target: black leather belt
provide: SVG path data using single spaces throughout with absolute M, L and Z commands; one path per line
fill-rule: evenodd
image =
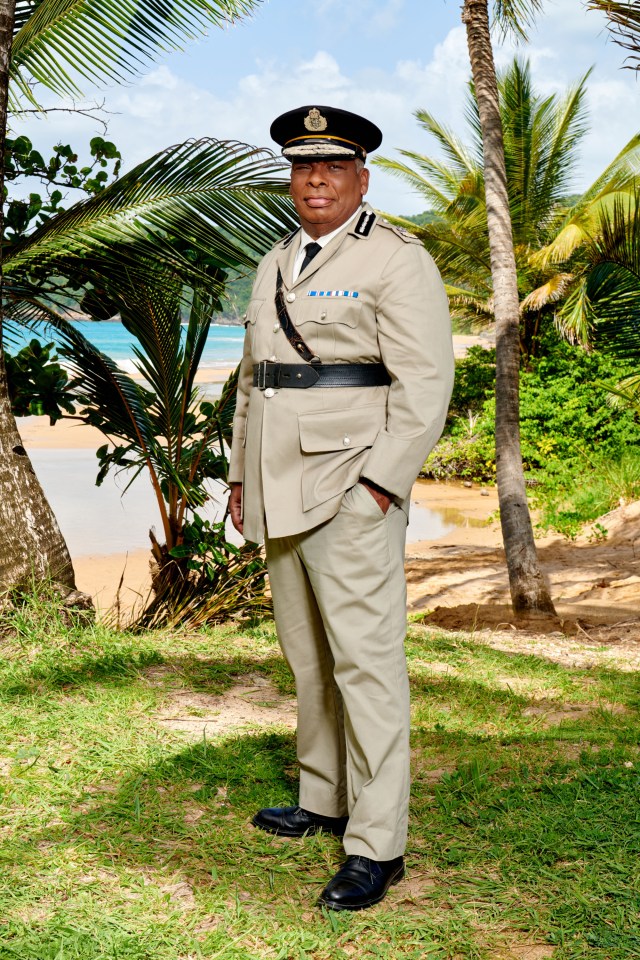
M 269 388 L 307 388 L 315 386 L 324 387 L 360 387 L 385 386 L 391 384 L 391 379 L 383 363 L 341 364 L 291 364 L 269 361 L 263 361 L 253 366 L 253 386 L 261 390 Z

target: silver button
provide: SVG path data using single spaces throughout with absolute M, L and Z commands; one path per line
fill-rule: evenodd
M 274 388 L 269 387 L 264 390 L 264 396 L 267 398 L 271 398 L 274 396 L 275 392 Z
M 281 326 L 279 322 L 274 324 L 273 329 L 274 332 L 277 332 L 281 330 Z
M 322 312 L 320 315 L 320 319 L 325 319 L 327 315 L 326 312 Z
M 270 358 L 270 362 L 277 362 L 277 357 L 274 355 L 273 354 Z
M 346 436 L 343 439 L 343 444 L 344 446 L 348 446 L 351 444 L 351 440 L 350 437 Z
M 295 301 L 296 297 L 295 293 L 291 292 L 286 296 L 286 300 L 288 303 L 292 303 Z
M 247 313 L 243 314 L 243 320 L 246 320 L 247 318 Z

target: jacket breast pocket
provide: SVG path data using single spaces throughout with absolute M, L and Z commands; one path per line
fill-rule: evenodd
M 351 409 L 302 414 L 298 417 L 301 453 L 303 462 L 302 485 L 302 501 L 304 510 L 308 510 L 342 493 L 357 482 L 364 459 L 386 421 L 386 408 L 384 404 L 369 404 Z
M 342 298 L 324 298 L 310 297 L 301 303 L 294 320 L 299 329 L 302 337 L 312 350 L 326 362 L 351 362 L 361 347 L 359 326 L 362 310 L 362 302 L 356 299 Z
M 243 317 L 243 322 L 246 330 L 248 329 L 256 324 L 259 312 L 265 302 L 264 298 L 260 299 L 254 298 L 249 301 L 246 312 Z
M 333 324 L 342 324 L 353 328 L 358 325 L 363 302 L 357 298 L 341 297 L 307 297 L 300 305 L 296 321 L 299 326 L 310 323 L 322 325 Z

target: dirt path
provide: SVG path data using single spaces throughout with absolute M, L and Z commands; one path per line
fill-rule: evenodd
M 607 530 L 606 540 L 599 540 L 588 530 L 574 542 L 555 535 L 537 540 L 541 563 L 549 580 L 558 617 L 529 622 L 514 619 L 510 606 L 507 571 L 498 521 L 492 519 L 497 508 L 497 493 L 442 484 L 420 484 L 413 494 L 434 510 L 453 509 L 467 518 L 467 526 L 460 526 L 440 540 L 409 545 L 406 565 L 410 613 L 425 612 L 425 622 L 455 630 L 497 629 L 542 634 L 554 633 L 576 635 L 588 642 L 610 643 L 619 642 L 640 643 L 640 501 L 622 506 L 597 521 Z

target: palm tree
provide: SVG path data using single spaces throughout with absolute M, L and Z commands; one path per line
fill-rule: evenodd
M 640 69 L 640 8 L 636 0 L 627 0 L 627 2 L 616 2 L 616 0 L 589 0 L 589 8 L 601 11 L 606 15 L 610 22 L 610 29 L 617 43 L 624 48 L 633 52 L 628 59 L 632 62 L 624 65 L 631 69 Z
M 4 152 L 10 79 L 12 84 L 11 99 L 14 106 L 25 97 L 35 104 L 34 81 L 58 93 L 78 92 L 81 78 L 94 82 L 123 79 L 139 71 L 157 50 L 178 48 L 183 40 L 199 35 L 210 23 L 221 25 L 249 12 L 255 5 L 254 0 L 176 0 L 169 6 L 162 0 L 55 0 L 0 0 L 0 147 Z M 2 330 L 0 318 L 0 523 L 3 533 L 0 550 L 0 586 L 5 588 L 50 576 L 69 589 L 74 587 L 73 570 L 66 545 L 23 447 L 11 411 L 2 346 Z M 4 181 L 0 172 L 0 189 Z
M 577 292 L 581 289 L 589 262 L 585 248 L 604 211 L 609 210 L 617 200 L 632 197 L 640 164 L 640 136 L 635 136 L 582 196 L 568 200 L 578 148 L 586 128 L 585 103 L 587 74 L 561 98 L 554 95 L 544 98 L 535 93 L 528 63 L 515 59 L 499 80 L 500 108 L 503 126 L 507 183 L 517 269 L 520 322 L 520 349 L 525 362 L 535 351 L 543 322 L 554 322 L 570 340 L 585 340 L 575 308 Z M 470 137 L 466 143 L 424 110 L 415 114 L 423 128 L 437 140 L 444 154 L 444 161 L 403 150 L 404 161 L 377 158 L 374 162 L 402 179 L 423 196 L 427 205 L 436 215 L 432 221 L 418 226 L 401 218 L 391 218 L 421 238 L 441 269 L 455 317 L 478 328 L 493 323 L 493 292 L 484 183 L 481 131 L 475 94 L 472 84 L 467 109 Z
M 157 594 L 162 580 L 170 585 L 186 573 L 186 564 L 177 563 L 175 550 L 182 546 L 190 513 L 208 498 L 203 486 L 206 478 L 225 479 L 223 444 L 235 395 L 232 384 L 217 405 L 199 404 L 193 382 L 214 312 L 223 291 L 227 271 L 253 267 L 264 251 L 295 224 L 285 181 L 276 177 L 283 165 L 270 151 L 208 139 L 170 147 L 126 174 L 95 197 L 77 204 L 7 250 L 5 257 L 6 321 L 32 327 L 44 321 L 56 330 L 75 375 L 72 392 L 83 405 L 82 417 L 103 431 L 115 448 L 101 448 L 99 482 L 110 468 L 148 471 L 159 508 L 163 540 L 151 539 L 158 568 Z M 140 344 L 135 353 L 146 387 L 132 380 L 70 325 L 57 300 L 69 289 L 86 292 L 82 304 L 100 318 L 118 313 Z M 181 323 L 186 308 L 189 318 L 184 342 Z
M 640 365 L 640 191 L 628 199 L 619 198 L 611 210 L 603 210 L 592 234 L 585 237 L 583 245 L 583 266 L 574 309 L 579 316 L 578 324 L 587 341 L 625 361 Z M 634 373 L 621 380 L 615 388 L 606 385 L 612 397 L 612 405 L 627 404 L 640 414 L 640 373 Z
M 490 34 L 488 0 L 465 0 L 462 15 L 466 28 L 468 45 L 482 134 L 487 218 L 493 287 L 496 334 L 496 467 L 501 523 L 509 576 L 512 604 L 515 612 L 524 614 L 555 613 L 550 593 L 538 560 L 526 495 L 519 430 L 519 373 L 520 357 L 518 285 L 507 183 L 507 174 L 497 81 Z M 519 29 L 525 0 L 502 0 L 496 11 Z M 530 0 L 534 8 L 539 5 L 538 0 Z

